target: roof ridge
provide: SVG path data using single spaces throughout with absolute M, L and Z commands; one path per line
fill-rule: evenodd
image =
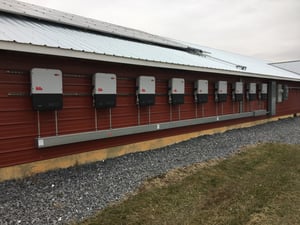
M 300 58 L 299 60 L 293 60 L 283 61 L 268 63 L 272 65 L 275 64 L 275 65 L 278 64 L 291 63 L 296 62 L 300 62 Z

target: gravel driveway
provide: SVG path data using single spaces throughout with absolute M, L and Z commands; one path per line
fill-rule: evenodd
M 8 181 L 0 183 L 0 225 L 21 224 L 37 224 L 41 225 L 52 224 L 65 224 L 71 221 L 77 221 L 91 215 L 98 210 L 104 208 L 109 203 L 118 200 L 128 193 L 133 191 L 146 179 L 164 173 L 169 170 L 175 168 L 185 166 L 210 159 L 229 156 L 234 153 L 241 147 L 262 142 L 272 142 L 295 143 L 300 144 L 300 118 L 291 118 L 256 126 L 250 128 L 238 129 L 219 134 L 203 136 L 194 139 L 151 151 L 139 153 L 130 154 L 120 157 L 86 165 L 39 174 L 32 177 L 21 180 L 13 181 Z

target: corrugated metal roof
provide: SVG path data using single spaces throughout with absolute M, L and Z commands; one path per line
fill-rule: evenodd
M 185 51 L 144 43 L 108 36 L 96 32 L 83 30 L 76 27 L 71 27 L 64 24 L 58 24 L 10 14 L 0 13 L 0 43 L 8 43 L 12 45 L 16 43 L 21 43 L 30 46 L 48 47 L 59 50 L 63 49 L 75 52 L 80 52 L 84 54 L 93 53 L 100 55 L 129 59 L 140 60 L 139 66 L 144 62 L 157 62 L 169 64 L 174 66 L 183 65 L 191 70 L 202 71 L 212 71 L 203 69 L 211 69 L 216 70 L 221 73 L 227 73 L 231 72 L 236 75 L 245 76 L 252 76 L 279 79 L 295 80 L 300 81 L 300 76 L 294 73 L 289 72 L 270 65 L 264 61 L 211 48 L 181 42 L 182 46 L 187 46 L 193 49 L 203 49 L 207 54 L 191 54 Z
M 300 75 L 300 60 L 295 60 L 293 61 L 289 61 L 281 62 L 271 63 L 271 65 L 284 69 L 288 71 L 290 71 L 296 73 Z
M 224 60 L 229 62 L 233 62 L 238 65 L 243 65 L 247 67 L 246 72 L 258 74 L 272 75 L 284 78 L 293 78 L 299 80 L 300 80 L 300 76 L 292 72 L 287 71 L 283 71 L 283 70 L 274 66 L 267 61 L 246 56 L 217 49 L 214 49 L 209 47 L 197 45 L 191 45 L 194 47 L 202 49 L 205 51 L 207 51 L 211 52 L 211 56 L 215 58 Z
M 0 40 L 5 41 L 52 47 L 57 48 L 70 49 L 78 51 L 92 52 L 109 55 L 130 58 L 140 59 L 152 61 L 165 62 L 174 64 L 178 64 L 229 70 L 238 70 L 230 63 L 226 63 L 212 59 L 210 57 L 194 55 L 178 50 L 147 44 L 121 39 L 106 36 L 93 33 L 47 23 L 40 21 L 36 21 L 26 18 L 19 18 L 8 15 L 0 15 Z
M 59 24 L 70 25 L 74 27 L 83 28 L 87 30 L 91 30 L 134 39 L 139 40 L 170 46 L 181 48 L 187 48 L 187 46 L 182 43 L 177 42 L 163 37 L 151 34 L 141 31 L 105 22 L 68 13 L 35 5 L 18 1 L 12 0 L 9 1 L 5 0 L 0 0 L 0 9 L 2 12 L 6 12 L 23 16 L 34 18 L 41 20 L 59 23 Z

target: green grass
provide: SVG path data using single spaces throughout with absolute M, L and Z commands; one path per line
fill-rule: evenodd
M 228 159 L 210 163 L 194 165 L 190 167 L 175 170 L 163 176 L 157 177 L 146 182 L 139 191 L 122 202 L 109 206 L 98 214 L 80 224 L 87 225 L 103 224 L 108 225 L 133 225 L 137 224 L 156 225 L 199 225 L 222 224 L 239 225 L 244 224 L 248 225 L 261 224 L 265 225 L 300 224 L 300 145 L 269 144 L 265 144 L 249 148 Z

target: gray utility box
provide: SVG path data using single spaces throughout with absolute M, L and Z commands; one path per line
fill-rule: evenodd
M 289 92 L 289 90 L 288 85 L 283 85 L 283 100 L 288 100 Z
M 216 102 L 226 102 L 227 98 L 227 81 L 218 81 L 215 85 L 216 92 L 215 94 L 215 98 Z
M 233 85 L 233 100 L 236 101 L 243 101 L 244 88 L 243 87 L 243 82 L 235 82 Z
M 267 83 L 263 83 L 258 85 L 259 93 L 259 99 L 262 100 L 267 100 L 268 98 L 268 85 Z
M 277 95 L 277 86 L 276 81 L 270 81 L 268 84 L 268 107 L 269 115 L 272 116 L 276 115 L 276 107 L 277 103 L 276 105 Z
M 169 91 L 170 103 L 173 104 L 184 104 L 185 85 L 185 82 L 183 78 L 173 78 L 169 80 Z
M 117 83 L 117 79 L 115 74 L 107 73 L 97 73 L 93 75 L 92 85 L 93 83 L 93 91 L 94 107 L 97 109 L 106 108 L 110 108 L 116 106 Z
M 283 92 L 284 94 L 283 85 L 282 84 L 278 84 L 277 87 L 277 102 L 279 103 L 283 101 Z
M 256 100 L 257 96 L 256 88 L 257 84 L 255 83 L 248 83 L 247 86 L 247 100 L 251 101 Z
M 140 106 L 155 105 L 156 81 L 154 76 L 139 76 L 136 81 L 136 85 L 137 91 L 136 89 L 137 99 L 137 104 L 141 105 Z
M 44 110 L 58 110 L 62 109 L 63 105 L 63 95 L 62 72 L 59 70 L 55 69 L 33 68 L 30 75 L 31 81 L 31 93 L 33 108 L 35 110 L 43 111 Z
M 208 80 L 196 80 L 194 84 L 194 91 L 195 99 L 197 103 L 204 103 L 208 102 Z

